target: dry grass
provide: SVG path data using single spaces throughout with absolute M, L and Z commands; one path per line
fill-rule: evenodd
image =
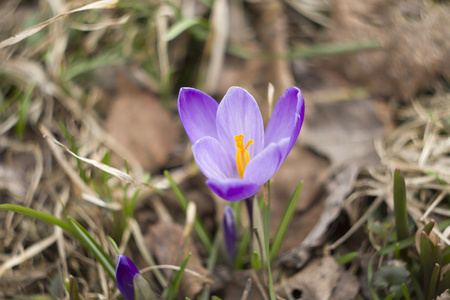
M 143 88 L 170 99 L 170 81 L 180 79 L 181 75 L 173 75 L 173 68 L 181 68 L 188 56 L 187 41 L 182 37 L 169 46 L 166 36 L 171 24 L 179 20 L 177 16 L 191 17 L 195 2 L 174 3 L 176 9 L 151 1 L 124 9 L 117 8 L 117 1 L 105 0 L 89 4 L 85 1 L 61 1 L 47 0 L 32 8 L 15 0 L 3 6 L 9 30 L 0 45 L 0 203 L 20 204 L 64 219 L 65 212 L 80 222 L 112 258 L 117 252 L 107 237 L 117 235 L 114 215 L 123 211 L 123 197 L 130 198 L 139 189 L 138 202 L 160 191 L 169 189 L 169 183 L 164 176 L 153 176 L 151 181 L 138 160 L 106 131 L 96 108 L 106 95 L 104 91 L 84 77 L 98 67 L 128 62 L 127 70 Z M 398 166 L 405 176 L 408 189 L 408 211 L 419 227 L 430 218 L 440 219 L 449 218 L 450 150 L 450 98 L 449 94 L 414 101 L 412 106 L 398 111 L 400 124 L 386 141 L 378 141 L 377 150 L 384 167 L 368 170 L 356 184 L 355 192 L 346 199 L 347 211 L 354 224 L 349 233 L 330 247 L 336 248 L 364 223 L 373 211 L 383 202 L 392 210 L 392 171 Z M 84 299 L 115 299 L 118 295 L 116 286 L 93 256 L 59 228 L 15 213 L 0 211 L 0 298 L 45 293 L 61 298 L 65 294 L 60 283 L 71 275 L 76 276 Z M 216 1 L 211 10 L 211 30 L 205 38 L 205 45 L 200 58 L 202 73 L 194 79 L 210 93 L 219 91 L 218 78 L 224 68 L 228 26 L 223 27 L 227 1 Z M 123 228 L 118 247 L 124 253 L 133 237 L 137 250 L 151 269 L 170 268 L 174 266 L 157 266 L 144 240 L 142 229 L 134 218 L 129 218 Z M 326 3 L 315 4 L 305 1 L 288 3 L 317 23 L 327 25 Z M 159 219 L 170 222 L 173 216 L 159 197 L 153 197 L 153 207 Z M 171 173 L 176 182 L 182 182 L 194 175 L 191 166 L 183 166 Z M 29 10 L 35 10 L 40 21 L 32 27 L 18 29 L 31 15 Z M 363 216 L 361 199 L 368 196 L 377 198 Z M 189 236 L 196 211 L 191 209 L 186 226 L 185 239 Z M 58 124 L 64 125 L 77 147 L 72 148 Z M 435 232 L 448 246 L 450 231 L 440 232 Z M 116 158 L 114 168 L 104 161 L 109 154 Z M 203 282 L 211 282 L 208 277 L 189 271 Z M 165 284 L 166 277 L 155 274 L 159 283 Z M 79 161 L 85 177 L 80 176 Z
M 116 7 L 117 1 L 108 0 L 93 3 L 44 1 L 31 9 L 38 9 L 43 17 L 50 14 L 55 16 L 0 42 L 1 60 L 1 95 L 2 105 L 0 131 L 1 167 L 0 171 L 2 196 L 1 202 L 18 204 L 48 213 L 64 219 L 63 204 L 66 213 L 76 219 L 87 228 L 109 255 L 116 257 L 116 251 L 107 236 L 115 234 L 112 214 L 123 209 L 122 202 L 125 191 L 130 198 L 139 188 L 141 199 L 150 195 L 157 190 L 170 188 L 167 180 L 160 176 L 153 177 L 151 185 L 143 181 L 146 174 L 137 159 L 107 133 L 94 107 L 102 96 L 101 91 L 94 89 L 90 91 L 85 82 L 76 78 L 67 76 L 77 55 L 97 55 L 102 59 L 99 45 L 102 39 L 111 40 L 116 35 L 123 37 L 130 32 L 137 34 L 138 26 L 130 21 L 130 13 L 117 17 L 117 13 L 103 9 Z M 54 283 L 61 282 L 71 274 L 78 279 L 84 299 L 110 299 L 117 296 L 117 288 L 93 257 L 69 235 L 65 235 L 60 228 L 14 213 L 0 212 L 0 218 L 4 225 L 0 229 L 0 298 L 24 294 L 45 293 L 49 291 L 59 299 L 65 294 L 60 285 Z M 155 264 L 142 241 L 142 234 L 135 220 L 131 219 L 126 225 L 119 249 L 124 251 L 132 234 L 148 265 Z M 129 175 L 123 162 L 120 167 L 123 171 L 109 166 L 101 162 L 107 153 L 119 157 L 127 157 Z M 77 155 L 61 142 L 68 143 L 57 124 L 61 122 L 77 144 Z M 25 8 L 5 7 L 11 15 L 25 13 L 25 19 L 30 16 Z M 110 198 L 101 182 L 102 171 L 113 176 L 106 181 L 110 188 Z M 172 175 L 179 182 L 189 175 L 188 169 L 183 168 Z M 21 140 L 14 132 L 21 122 L 27 125 L 19 134 L 25 135 Z M 161 65 L 161 74 L 167 77 L 169 72 L 167 63 Z M 82 162 L 86 180 L 81 177 L 77 159 Z M 27 89 L 31 92 L 29 106 L 24 106 Z M 141 75 L 140 82 L 150 84 L 153 80 Z M 75 34 L 81 31 L 87 32 L 82 38 Z M 159 23 L 148 26 L 164 27 L 168 25 Z M 166 49 L 159 47 L 159 51 L 167 52 L 167 44 Z M 10 22 L 18 22 L 11 17 Z M 125 48 L 118 51 L 131 51 Z
M 362 178 L 355 183 L 355 191 L 346 199 L 345 208 L 352 221 L 353 226 L 345 235 L 328 247 L 333 250 L 343 243 L 364 224 L 381 203 L 385 203 L 389 210 L 393 212 L 393 171 L 399 167 L 406 181 L 408 202 L 407 210 L 419 229 L 432 218 L 438 221 L 444 220 L 450 216 L 450 212 L 448 200 L 450 177 L 450 160 L 448 156 L 450 151 L 450 140 L 448 134 L 450 127 L 450 94 L 445 94 L 414 100 L 412 106 L 403 108 L 398 111 L 399 126 L 384 140 L 376 141 L 376 148 L 383 167 L 369 169 L 359 176 Z M 449 237 L 450 231 L 442 232 L 434 228 L 435 233 L 445 245 L 450 245 Z M 368 197 L 372 200 L 366 210 L 365 204 Z M 378 245 L 372 245 L 378 249 Z

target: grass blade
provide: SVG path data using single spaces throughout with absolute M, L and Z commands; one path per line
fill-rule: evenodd
M 69 300 L 81 300 L 78 290 L 78 287 L 76 279 L 71 275 L 70 274 L 69 283 Z
M 441 253 L 442 255 L 442 266 L 444 266 L 450 263 L 450 246 L 448 246 L 444 248 Z
M 20 103 L 18 110 L 19 114 L 19 118 L 17 122 L 16 129 L 16 136 L 20 139 L 22 139 L 24 134 L 25 127 L 27 119 L 29 107 L 30 106 L 32 93 L 35 87 L 35 85 L 31 85 L 25 92 Z
M 66 71 L 63 75 L 63 79 L 66 81 L 69 81 L 78 76 L 96 69 L 107 66 L 120 65 L 126 63 L 126 57 L 119 55 L 113 51 L 110 51 L 110 53 L 105 53 L 98 55 L 91 59 L 81 59 L 77 61 L 71 63 Z
M 10 211 L 18 213 L 29 216 L 36 219 L 55 225 L 61 228 L 71 234 L 75 236 L 76 234 L 72 227 L 68 223 L 49 214 L 29 208 L 18 205 L 10 204 L 0 204 L 0 210 Z
M 261 215 L 261 211 L 256 197 L 253 197 L 250 201 L 252 208 L 252 224 L 253 224 L 251 240 L 252 246 L 252 251 L 256 251 L 263 264 L 267 261 L 265 248 L 264 235 L 264 227 Z
M 436 290 L 439 278 L 438 278 L 440 271 L 440 266 L 439 264 L 435 264 L 431 274 L 430 282 L 429 287 L 428 296 L 427 294 L 427 299 L 430 300 L 434 299 L 434 297 Z
M 263 210 L 263 217 L 264 235 L 264 239 L 265 261 L 267 270 L 270 299 L 272 300 L 276 300 L 276 296 L 274 291 L 273 280 L 271 272 L 271 265 L 269 245 L 270 244 L 269 240 L 270 222 L 270 182 L 266 184 L 267 194 L 267 199 L 264 203 Z
M 76 233 L 77 238 L 88 248 L 103 267 L 108 274 L 114 281 L 116 280 L 115 273 L 115 266 L 111 258 L 107 255 L 103 249 L 93 238 L 87 231 L 84 227 L 80 225 L 77 221 L 70 217 L 68 217 L 68 221 L 71 226 Z
M 174 39 L 185 31 L 192 27 L 196 25 L 200 25 L 206 27 L 208 27 L 208 22 L 205 20 L 197 17 L 193 17 L 191 18 L 185 18 L 178 21 L 173 25 L 169 28 L 165 35 L 165 39 L 167 42 L 172 40 Z
M 316 57 L 327 56 L 359 51 L 380 49 L 381 47 L 377 41 L 373 40 L 369 40 L 365 41 L 361 41 L 341 43 L 337 44 L 338 43 L 319 44 L 308 46 L 308 47 L 292 49 L 286 52 L 277 53 L 263 52 L 258 52 L 252 51 L 234 44 L 229 44 L 227 51 L 231 54 L 244 59 L 248 59 L 255 58 L 265 60 L 303 58 L 312 58 Z
M 290 200 L 282 218 L 272 243 L 270 250 L 270 260 L 273 261 L 277 256 L 280 247 L 287 230 L 294 214 L 295 210 L 303 184 L 303 182 L 300 182 Z
M 337 258 L 336 261 L 338 264 L 342 266 L 348 263 L 357 257 L 358 257 L 358 252 L 354 251 L 356 252 L 350 252 L 343 255 Z
M 204 226 L 200 219 L 196 216 L 194 223 L 194 228 L 200 240 L 208 252 L 210 254 L 212 247 L 211 239 Z M 188 201 L 181 190 L 175 182 L 169 172 L 167 170 L 163 172 L 165 176 L 168 180 L 170 185 L 184 212 L 186 213 Z
M 72 218 L 68 217 L 68 223 L 49 214 L 29 208 L 17 205 L 9 204 L 0 204 L 0 210 L 12 211 L 14 212 L 23 214 L 59 227 L 66 231 L 76 238 L 88 248 L 102 265 L 111 277 L 115 280 L 115 268 L 111 258 L 108 256 L 100 246 L 89 234 L 81 225 Z
M 424 294 L 428 297 L 430 286 L 430 280 L 432 275 L 433 269 L 434 264 L 432 254 L 433 256 L 432 244 L 427 235 L 423 230 L 420 236 L 420 263 L 421 269 L 423 276 L 423 285 L 425 290 Z
M 437 293 L 435 294 L 440 295 L 450 288 L 450 270 L 446 270 L 448 271 L 442 276 L 442 279 L 438 282 Z
M 251 237 L 251 232 L 250 228 L 247 228 L 239 244 L 236 256 L 235 265 L 235 269 L 242 269 L 244 266 L 244 259 L 248 249 L 250 243 Z
M 399 169 L 397 168 L 394 173 L 394 184 L 393 188 L 394 190 L 394 206 L 395 226 L 397 237 L 397 242 L 405 239 L 409 237 L 408 224 L 408 219 L 406 207 L 406 192 L 405 181 Z M 407 256 L 406 249 L 400 251 L 400 255 L 404 260 Z
M 207 270 L 208 270 L 210 274 L 212 274 L 214 270 L 219 252 L 221 241 L 223 240 L 222 236 L 219 232 L 216 236 L 214 241 L 212 250 L 208 258 L 207 266 Z M 205 286 L 202 294 L 201 297 L 202 300 L 208 300 L 210 295 L 210 286 Z
M 402 285 L 402 292 L 405 299 L 406 300 L 411 300 L 411 297 L 409 293 L 406 285 L 405 284 L 404 282 Z
M 430 220 L 430 222 L 426 224 L 422 230 L 423 231 L 428 235 L 430 235 L 431 232 L 435 224 L 435 220 L 431 219 L 433 220 Z
M 256 251 L 254 251 L 251 258 L 251 268 L 255 270 L 258 270 L 262 268 L 262 263 L 260 257 Z
M 63 133 L 70 144 L 72 152 L 73 152 L 78 155 L 78 148 L 73 138 L 70 134 L 69 132 L 62 122 L 58 122 L 58 125 L 60 129 Z M 87 183 L 87 179 L 83 168 L 81 160 L 77 158 L 77 165 L 81 179 L 86 183 Z
M 163 294 L 163 298 L 167 300 L 174 300 L 177 294 L 178 289 L 181 282 L 181 280 L 187 265 L 191 256 L 190 252 L 180 267 L 180 270 L 176 272 L 171 282 L 168 287 L 164 292 Z

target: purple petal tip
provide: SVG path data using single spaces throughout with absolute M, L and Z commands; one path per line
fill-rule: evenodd
M 134 300 L 135 296 L 133 280 L 136 274 L 139 274 L 139 271 L 131 259 L 124 255 L 119 255 L 116 266 L 116 280 L 117 286 L 122 295 L 128 300 Z

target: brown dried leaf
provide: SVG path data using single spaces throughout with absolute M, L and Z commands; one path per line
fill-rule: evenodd
M 4 191 L 15 200 L 13 201 L 22 202 L 25 197 L 26 189 L 26 183 L 22 179 L 23 177 L 19 169 L 4 165 L 0 165 L 0 194 L 3 194 Z M 1 197 L 0 203 L 5 203 L 6 198 Z
M 4 191 L 10 196 L 11 196 L 15 204 L 19 203 L 27 207 L 31 205 L 32 201 L 42 177 L 43 171 L 43 157 L 41 148 L 36 143 L 18 143 L 3 137 L 0 141 L 0 151 L 5 151 L 4 156 L 0 162 L 0 196 Z M 1 200 L 0 202 L 4 202 L 6 200 Z
M 179 255 L 184 245 L 185 238 L 183 235 L 183 227 L 177 224 L 171 223 L 163 223 L 161 222 L 149 227 L 148 234 L 144 237 L 147 248 L 151 250 L 159 264 L 179 265 L 179 260 L 184 260 L 188 253 L 192 253 L 186 268 L 196 272 L 204 276 L 208 276 L 208 272 L 203 266 L 197 250 L 192 243 L 189 243 L 180 259 Z M 180 290 L 179 294 L 188 297 L 193 298 L 203 289 L 203 282 L 197 278 L 188 274 L 184 274 L 180 286 Z M 165 270 L 166 275 L 170 275 L 173 271 L 169 270 Z
M 273 184 L 271 189 L 272 193 L 272 197 L 277 204 L 272 207 L 274 209 L 271 213 L 271 217 L 274 222 L 281 217 L 288 202 L 300 181 L 304 181 L 300 199 L 297 205 L 297 211 L 302 212 L 311 207 L 322 191 L 321 187 L 326 176 L 329 164 L 325 158 L 319 156 L 313 152 L 299 145 L 295 145 L 292 149 L 282 166 L 273 178 Z M 300 138 L 303 139 L 303 131 Z
M 356 296 L 359 290 L 359 283 L 357 277 L 351 273 L 347 271 L 340 271 L 339 279 L 335 288 L 332 296 L 330 299 L 338 300 L 342 300 L 355 299 Z
M 225 295 L 222 300 L 250 299 L 248 300 L 264 300 L 265 298 L 261 295 L 261 291 L 257 287 L 255 282 L 255 278 L 256 274 L 253 270 L 237 270 L 233 272 L 233 279 L 228 282 L 224 290 L 226 291 Z M 246 298 L 243 296 L 246 292 Z M 250 283 L 248 282 L 250 278 Z
M 313 223 L 314 227 L 311 231 L 307 231 L 308 233 L 307 237 L 296 247 L 292 249 L 282 257 L 283 264 L 293 266 L 298 268 L 304 265 L 309 258 L 311 248 L 319 246 L 326 237 L 326 234 L 329 226 L 339 215 L 342 209 L 342 204 L 344 201 L 347 194 L 351 192 L 352 188 L 352 185 L 356 179 L 359 169 L 356 164 L 350 164 L 333 178 L 326 186 L 327 196 L 324 202 L 324 205 L 317 222 Z M 295 227 L 303 229 L 302 227 Z
M 331 257 L 328 256 L 312 261 L 307 267 L 291 277 L 287 279 L 286 285 L 290 294 L 294 296 L 297 295 L 297 299 L 312 300 L 326 300 L 331 299 L 332 292 L 338 281 L 340 275 L 337 262 Z M 281 296 L 286 298 L 285 291 L 286 287 L 278 286 L 275 288 Z
M 448 289 L 445 291 L 440 295 L 435 299 L 437 300 L 450 300 L 450 290 Z
M 163 106 L 160 100 L 154 96 L 127 85 L 132 83 L 127 84 L 123 84 L 118 96 L 113 102 L 106 123 L 106 127 L 110 134 L 113 136 L 138 159 L 145 168 L 151 171 L 156 171 L 167 161 L 170 151 L 178 136 L 178 129 L 170 114 Z
M 308 118 L 301 136 L 304 143 L 323 155 L 329 158 L 333 166 L 341 165 L 350 162 L 358 161 L 361 165 L 365 165 L 377 163 L 378 161 L 374 146 L 374 139 L 382 137 L 384 127 L 382 122 L 380 122 L 375 112 L 375 105 L 373 100 L 357 100 L 335 103 L 317 104 L 312 107 L 309 113 Z
M 290 265 L 301 266 L 308 260 L 311 247 L 318 247 L 323 240 L 330 224 L 340 213 L 346 194 L 350 192 L 357 175 L 361 166 L 379 162 L 372 141 L 383 133 L 383 125 L 375 114 L 374 102 L 369 100 L 361 100 L 333 103 L 317 103 L 309 110 L 306 123 L 300 137 L 302 142 L 328 158 L 332 163 L 333 167 L 345 166 L 327 185 L 327 197 L 318 202 L 324 181 L 328 179 L 330 171 L 326 160 L 311 152 L 294 146 L 286 162 L 274 178 L 273 191 L 274 198 L 279 205 L 274 205 L 272 214 L 275 225 L 282 216 L 288 200 L 300 180 L 305 180 L 300 200 L 297 209 L 298 213 L 308 210 L 307 213 L 295 216 L 283 244 L 283 250 L 295 248 L 283 257 L 283 262 Z
M 351 80 L 368 85 L 374 95 L 386 97 L 395 97 L 402 100 L 408 100 L 419 92 L 431 88 L 434 82 L 438 81 L 440 76 L 444 76 L 448 82 L 450 75 L 450 31 L 442 29 L 450 27 L 450 7 L 445 4 L 436 4 L 426 6 L 424 1 L 400 1 L 374 0 L 359 2 L 348 0 L 338 0 L 334 2 L 332 21 L 329 28 L 329 35 L 332 41 L 340 42 L 375 39 L 382 45 L 383 49 L 375 51 L 354 53 L 342 56 L 335 60 L 342 70 Z

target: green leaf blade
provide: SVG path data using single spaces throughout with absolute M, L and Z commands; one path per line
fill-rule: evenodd
M 103 249 L 93 238 L 87 231 L 84 227 L 80 225 L 77 221 L 70 217 L 68 217 L 68 221 L 76 233 L 78 238 L 91 252 L 103 267 L 108 274 L 114 281 L 116 280 L 115 271 L 115 265 L 110 257 L 106 253 Z
M 408 218 L 406 206 L 406 192 L 405 181 L 399 169 L 396 169 L 394 173 L 394 184 L 393 188 L 394 190 L 394 206 L 395 226 L 397 237 L 397 242 L 405 239 L 409 237 L 408 222 Z M 400 251 L 400 256 L 405 260 L 407 255 L 406 250 Z
M 277 256 L 282 242 L 290 223 L 295 212 L 295 210 L 301 191 L 304 182 L 300 182 L 293 194 L 284 213 L 282 218 L 277 230 L 270 249 L 270 260 L 273 261 Z
M 209 254 L 212 249 L 212 244 L 211 239 L 205 227 L 201 221 L 197 216 L 194 221 L 194 230 L 196 231 L 197 235 L 202 243 L 206 249 Z M 173 179 L 170 173 L 166 169 L 164 172 L 165 177 L 169 180 L 169 184 L 175 195 L 181 207 L 185 213 L 187 209 L 188 201 L 184 194 L 176 183 Z

